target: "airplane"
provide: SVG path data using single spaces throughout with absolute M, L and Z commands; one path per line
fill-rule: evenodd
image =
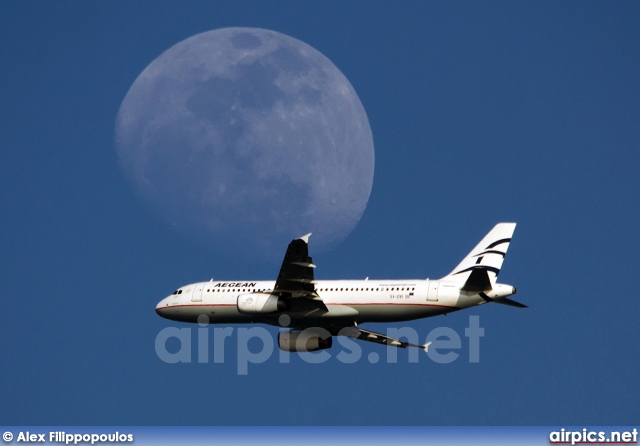
M 315 266 L 308 252 L 309 234 L 294 240 L 289 244 L 276 281 L 214 281 L 194 283 L 181 287 L 156 305 L 157 315 L 170 320 L 195 323 L 202 321 L 202 315 L 207 316 L 208 322 L 218 324 L 259 323 L 290 328 L 278 333 L 278 345 L 280 349 L 291 352 L 315 351 L 330 348 L 333 336 L 343 336 L 401 348 L 416 347 L 428 351 L 429 344 L 417 345 L 362 328 L 360 324 L 375 322 L 400 322 L 436 316 L 492 302 L 522 308 L 527 306 L 508 298 L 516 293 L 515 286 L 498 283 L 497 280 L 517 223 L 498 223 L 449 274 L 437 280 L 421 279 L 385 280 L 315 280 L 314 273 Z

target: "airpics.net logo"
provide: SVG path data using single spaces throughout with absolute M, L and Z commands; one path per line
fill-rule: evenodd
M 296 355 L 306 363 L 321 364 L 331 360 L 336 360 L 345 364 L 353 364 L 363 360 L 373 364 L 383 361 L 387 363 L 399 363 L 399 347 L 379 345 L 380 351 L 371 352 L 365 356 L 362 350 L 362 341 L 354 339 L 346 334 L 332 337 L 335 341 L 332 348 L 315 351 L 299 351 L 294 353 L 279 349 L 273 333 L 261 326 L 244 327 L 220 326 L 210 325 L 206 315 L 201 315 L 198 320 L 198 327 L 166 327 L 157 334 L 155 341 L 155 351 L 159 359 L 167 364 L 191 363 L 208 364 L 224 364 L 229 358 L 235 361 L 238 375 L 248 375 L 250 365 L 263 364 L 275 355 L 280 363 L 291 363 L 291 355 Z M 450 327 L 435 327 L 423 339 L 413 327 L 389 327 L 384 334 L 390 338 L 404 340 L 421 346 L 421 338 L 428 347 L 426 354 L 421 348 L 406 347 L 407 353 L 402 355 L 408 363 L 417 363 L 426 359 L 438 364 L 449 364 L 462 358 L 477 364 L 480 360 L 480 340 L 485 334 L 484 328 L 480 326 L 479 316 L 469 316 L 468 324 L 462 335 Z M 313 328 L 301 331 L 302 337 L 307 332 L 316 337 L 323 329 Z M 324 336 L 331 337 L 330 333 L 324 329 Z
M 557 431 L 554 431 L 549 434 L 549 444 L 554 445 L 571 445 L 594 444 L 619 444 L 637 444 L 638 440 L 638 432 L 636 428 L 626 431 L 606 431 L 602 430 L 598 431 L 585 428 L 578 430 L 571 430 L 563 428 Z

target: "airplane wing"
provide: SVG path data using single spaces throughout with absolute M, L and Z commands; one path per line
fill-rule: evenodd
M 312 262 L 312 258 L 308 254 L 308 240 L 311 233 L 294 240 L 289 244 L 274 288 L 274 293 L 284 296 L 295 297 L 305 297 L 313 299 L 320 299 L 315 289 L 314 280 L 314 272 L 315 266 Z
M 431 343 L 431 341 L 424 345 L 418 345 L 403 341 L 391 338 L 385 335 L 356 327 L 349 327 L 341 330 L 340 334 L 356 339 L 372 342 L 385 345 L 394 346 L 400 348 L 414 347 L 423 349 L 426 352 L 428 352 L 428 348 Z

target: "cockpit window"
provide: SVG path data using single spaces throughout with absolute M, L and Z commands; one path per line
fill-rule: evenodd
M 174 295 L 178 294 L 178 290 L 177 290 L 173 292 L 172 295 Z

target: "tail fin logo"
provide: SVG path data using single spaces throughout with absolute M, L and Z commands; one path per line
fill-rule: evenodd
M 489 273 L 493 273 L 490 276 L 491 283 L 495 283 L 499 274 L 505 257 L 511 241 L 516 224 L 514 223 L 499 223 L 494 227 L 456 267 L 447 277 L 448 280 L 461 281 L 465 281 L 469 277 L 464 275 L 478 269 L 482 269 Z

